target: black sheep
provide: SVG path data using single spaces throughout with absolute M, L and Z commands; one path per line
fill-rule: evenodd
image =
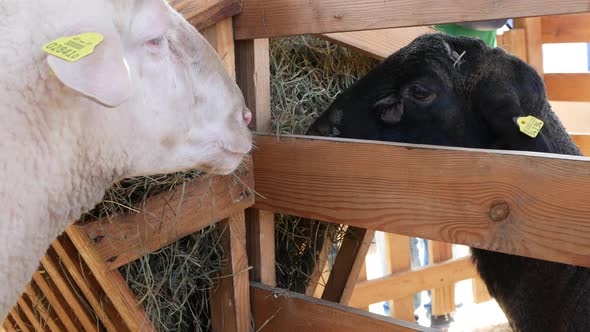
M 532 68 L 522 61 L 500 49 L 493 49 L 476 39 L 435 34 L 421 36 L 394 54 L 340 95 L 333 103 L 309 128 L 307 134 L 312 135 L 489 149 L 523 150 L 573 155 L 581 154 L 550 107 L 542 80 Z M 590 331 L 590 269 L 472 248 L 473 260 L 490 293 L 498 302 L 506 314 L 514 331 Z M 544 121 L 544 126 L 534 139 L 519 131 L 515 118 L 531 115 Z

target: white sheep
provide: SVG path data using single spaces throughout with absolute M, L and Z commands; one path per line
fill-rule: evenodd
M 251 147 L 251 136 L 247 126 L 251 118 L 238 88 L 228 75 L 215 52 L 196 30 L 162 0 L 38 0 L 20 1 L 0 1 L 0 31 L 4 37 L 0 45 L 0 225 L 0 318 L 4 317 L 15 303 L 52 240 L 83 213 L 100 201 L 106 189 L 115 182 L 125 177 L 198 168 L 215 174 L 227 174 L 234 170 Z M 102 34 L 104 39 L 89 56 L 77 55 L 77 61 L 71 62 L 43 51 L 42 47 L 61 37 L 90 32 Z M 73 55 L 62 49 L 65 57 Z

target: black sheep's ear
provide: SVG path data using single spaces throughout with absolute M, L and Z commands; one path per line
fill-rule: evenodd
M 501 78 L 491 79 L 491 78 L 479 83 L 472 94 L 473 109 L 480 115 L 490 131 L 493 137 L 493 147 L 504 149 L 515 150 L 545 152 L 551 152 L 550 136 L 548 133 L 548 128 L 541 128 L 536 137 L 532 137 L 522 132 L 516 120 L 522 117 L 532 116 L 541 121 L 546 121 L 550 120 L 543 116 L 546 110 L 528 110 L 522 107 L 521 100 L 530 99 L 530 94 L 527 99 L 519 95 L 520 89 L 512 84 Z M 533 104 L 539 107 L 544 107 L 545 103 L 540 100 Z M 538 99 L 545 98 L 541 94 Z

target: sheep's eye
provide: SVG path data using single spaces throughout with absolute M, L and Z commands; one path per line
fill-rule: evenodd
M 414 85 L 409 88 L 409 92 L 411 96 L 412 97 L 417 100 L 423 101 L 427 101 L 433 98 L 434 98 L 435 94 L 429 90 L 419 85 Z
M 166 39 L 166 37 L 164 36 L 160 36 L 158 37 L 150 40 L 145 43 L 149 46 L 156 47 L 160 47 L 165 43 Z

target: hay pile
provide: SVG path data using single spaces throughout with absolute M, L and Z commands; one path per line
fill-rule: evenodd
M 149 317 L 159 331 L 210 331 L 208 294 L 223 267 L 223 255 L 219 233 L 213 229 L 206 229 L 120 268 L 129 285 L 143 305 Z M 302 134 L 314 118 L 331 103 L 340 92 L 377 64 L 374 60 L 310 36 L 301 36 L 271 40 L 271 85 L 273 130 L 278 134 Z M 324 242 L 328 238 L 336 242 L 342 238 L 343 231 L 336 225 L 300 218 L 276 215 L 276 256 L 278 286 L 300 292 L 304 291 Z M 114 186 L 105 196 L 104 201 L 84 218 L 96 218 L 138 210 L 145 199 L 158 193 L 177 189 L 177 185 L 194 180 L 202 174 L 195 172 L 128 179 Z

